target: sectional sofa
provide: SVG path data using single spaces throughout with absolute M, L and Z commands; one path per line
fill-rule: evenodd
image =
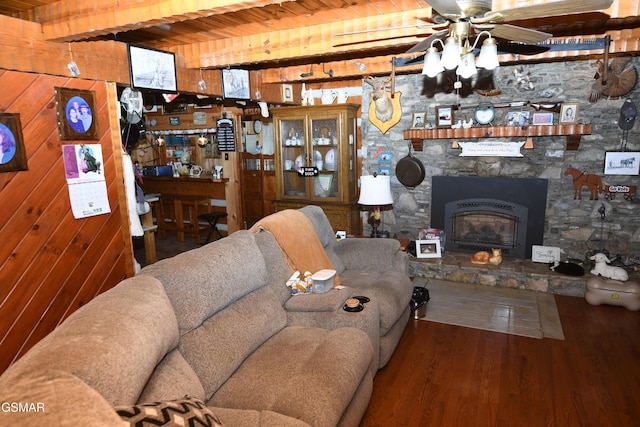
M 357 426 L 367 408 L 376 371 L 388 362 L 408 320 L 412 285 L 407 273 L 407 258 L 394 239 L 348 239 L 338 242 L 321 208 L 310 206 L 299 210 L 316 232 L 299 243 L 319 242 L 344 286 L 326 293 L 292 296 L 284 282 L 292 275 L 291 265 L 274 235 L 265 229 L 241 230 L 210 244 L 151 265 L 81 307 L 0 376 L 0 425 L 39 426 L 121 426 L 148 418 L 166 421 L 173 425 L 278 426 Z M 370 299 L 358 313 L 343 310 L 347 298 L 362 295 Z

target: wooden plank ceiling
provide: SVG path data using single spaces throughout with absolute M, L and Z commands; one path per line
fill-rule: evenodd
M 41 23 L 46 40 L 62 42 L 82 42 L 100 40 L 113 40 L 173 51 L 183 56 L 187 67 L 197 69 L 235 67 L 263 70 L 265 75 L 272 74 L 275 81 L 296 81 L 312 64 L 316 66 L 315 75 L 304 80 L 327 79 L 328 75 L 322 72 L 321 63 L 334 70 L 334 78 L 353 78 L 379 70 L 387 73 L 390 69 L 390 58 L 403 55 L 406 50 L 433 33 L 434 29 L 427 26 L 432 15 L 431 6 L 422 0 L 124 0 L 5 0 L 0 3 L 0 14 Z M 612 35 L 613 45 L 612 52 L 638 53 L 640 0 L 614 0 L 610 8 L 603 11 L 510 22 L 517 25 L 552 33 L 555 37 L 601 37 L 606 33 Z M 493 0 L 493 11 L 538 4 L 548 4 L 548 0 Z M 581 52 L 556 54 L 564 59 L 585 54 Z M 527 58 L 515 57 L 508 60 L 521 61 Z M 536 60 L 550 60 L 548 54 Z

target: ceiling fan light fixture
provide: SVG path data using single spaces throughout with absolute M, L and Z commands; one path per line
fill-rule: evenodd
M 443 51 L 441 61 L 443 67 L 448 70 L 452 70 L 461 65 L 461 50 L 460 46 L 454 38 L 450 37 L 445 41 L 445 43 Z
M 497 45 L 495 39 L 490 37 L 484 41 L 481 48 L 476 65 L 478 67 L 483 68 L 488 70 L 492 70 L 500 66 L 497 53 Z
M 426 75 L 431 78 L 436 77 L 437 75 L 445 70 L 441 62 L 439 53 L 436 47 L 432 46 L 427 51 L 424 58 L 424 63 L 422 73 L 424 75 Z
M 456 74 L 462 78 L 467 79 L 478 73 L 475 63 L 475 58 L 473 52 L 468 52 L 462 59 L 461 64 L 456 70 Z

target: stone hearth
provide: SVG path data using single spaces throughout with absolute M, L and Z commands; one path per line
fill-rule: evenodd
M 470 262 L 471 254 L 458 252 L 444 252 L 442 258 L 428 259 L 409 258 L 409 274 L 415 277 L 429 278 L 482 285 L 500 287 L 522 289 L 565 295 L 583 297 L 587 280 L 591 275 L 587 272 L 584 277 L 570 276 L 550 271 L 547 264 L 533 262 L 529 260 L 510 258 L 505 258 L 501 265 L 477 265 Z

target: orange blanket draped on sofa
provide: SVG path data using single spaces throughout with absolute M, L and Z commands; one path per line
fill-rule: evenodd
M 314 273 L 323 269 L 335 269 L 325 251 L 310 220 L 302 213 L 296 210 L 287 209 L 268 216 L 257 222 L 251 229 L 254 234 L 262 230 L 270 232 L 276 239 L 292 271 L 309 272 Z M 342 283 L 337 274 L 333 283 L 338 286 Z

